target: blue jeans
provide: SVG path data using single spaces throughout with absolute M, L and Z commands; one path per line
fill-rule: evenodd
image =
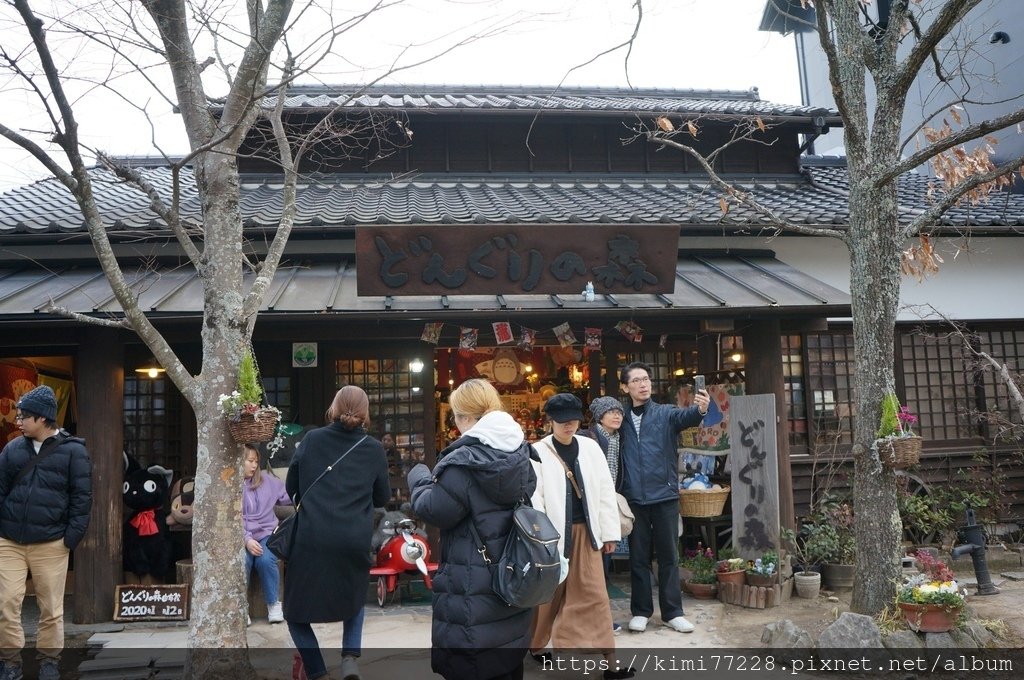
M 326 666 L 316 637 L 311 625 L 307 623 L 299 623 L 288 621 L 288 628 L 293 641 L 301 656 L 307 677 L 311 680 L 327 675 Z M 357 657 L 361 656 L 361 636 L 365 612 L 365 608 L 361 608 L 358 612 L 349 619 L 343 622 L 342 655 Z
M 269 535 L 259 541 L 263 549 L 263 553 L 260 557 L 253 556 L 246 548 L 245 553 L 245 570 L 247 583 L 250 578 L 254 566 L 259 577 L 265 600 L 268 605 L 278 602 L 279 577 L 278 559 L 267 547 Z
M 629 537 L 631 584 L 631 612 L 633 616 L 643 616 L 649 618 L 653 613 L 651 558 L 652 549 L 657 558 L 659 583 L 658 592 L 661 617 L 666 622 L 683 614 L 678 565 L 678 501 L 673 500 L 644 506 L 629 503 L 635 516 L 634 527 Z

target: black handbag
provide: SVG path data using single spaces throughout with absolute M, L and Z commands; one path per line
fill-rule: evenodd
M 278 558 L 285 561 L 289 559 L 293 549 L 298 529 L 298 521 L 301 504 L 301 498 L 296 505 L 294 514 L 280 522 L 267 542 L 267 548 Z M 324 470 L 307 488 L 305 493 L 307 497 L 312 488 L 346 456 L 364 441 L 369 435 L 365 435 Z

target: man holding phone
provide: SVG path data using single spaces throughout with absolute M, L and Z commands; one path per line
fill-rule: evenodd
M 676 444 L 680 430 L 699 425 L 707 413 L 710 399 L 702 384 L 694 396 L 695 405 L 688 408 L 656 403 L 652 399 L 651 367 L 641 362 L 632 362 L 620 371 L 620 381 L 631 402 L 621 429 L 622 492 L 635 516 L 634 527 L 629 539 L 631 582 L 631 619 L 627 628 L 632 632 L 644 632 L 653 613 L 651 574 L 651 547 L 658 561 L 659 607 L 663 624 L 679 632 L 692 632 L 695 626 L 684 617 L 678 569 L 678 467 Z

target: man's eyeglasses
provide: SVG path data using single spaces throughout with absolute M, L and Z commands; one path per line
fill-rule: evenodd
M 652 382 L 651 381 L 650 377 L 646 376 L 641 377 L 636 377 L 628 381 L 628 384 L 637 385 L 644 384 Z
M 15 419 L 16 422 L 20 422 L 25 420 L 26 419 L 33 419 L 37 416 L 28 415 L 24 414 L 16 414 Z

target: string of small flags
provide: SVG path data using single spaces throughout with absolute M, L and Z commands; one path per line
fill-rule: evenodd
M 519 325 L 518 341 L 510 322 L 493 322 L 492 329 L 496 345 L 514 344 L 522 350 L 533 350 L 539 331 Z M 568 321 L 551 328 L 551 332 L 562 348 L 580 344 Z M 617 323 L 614 328 L 628 340 L 639 344 L 643 339 L 643 329 L 633 320 L 625 320 Z M 479 342 L 479 328 L 459 326 L 458 349 L 475 349 Z M 439 345 L 444 322 L 426 322 L 421 335 L 421 341 L 435 345 Z M 602 345 L 602 328 L 584 327 L 583 344 L 585 350 L 600 350 Z M 668 334 L 662 334 L 659 339 L 659 347 L 664 348 L 668 338 Z

